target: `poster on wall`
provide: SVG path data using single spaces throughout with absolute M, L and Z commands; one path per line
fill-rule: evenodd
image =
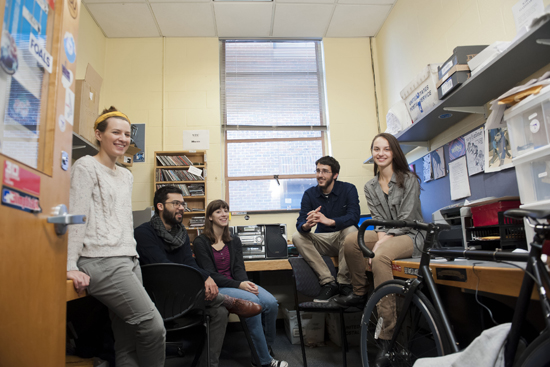
M 464 140 L 466 148 L 466 154 L 468 170 L 469 176 L 471 176 L 484 171 L 485 160 L 484 155 L 484 131 L 483 127 L 482 127 L 464 136 Z
M 423 157 L 423 181 L 426 182 L 433 180 L 433 175 L 431 159 L 431 155 L 429 154 Z
M 485 131 L 485 172 L 494 172 L 513 167 L 512 162 L 512 157 L 507 126 L 503 119 L 503 117 L 505 106 L 493 104 L 493 109 L 487 121 Z
M 441 147 L 440 148 L 432 152 L 431 155 L 432 164 L 433 176 L 434 179 L 438 179 L 446 176 L 446 169 L 444 153 L 444 149 L 445 148 Z
M 452 161 L 456 159 L 465 155 L 466 148 L 465 147 L 465 141 L 463 137 L 459 137 L 449 143 L 449 160 Z
M 145 162 L 145 124 L 132 124 L 132 128 L 133 140 L 136 146 L 142 150 L 135 154 L 133 161 L 135 163 L 141 163 Z

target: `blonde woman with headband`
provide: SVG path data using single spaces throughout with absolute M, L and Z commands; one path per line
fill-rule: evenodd
M 67 278 L 73 280 L 76 291 L 80 293 L 86 291 L 105 305 L 109 310 L 115 341 L 115 357 L 117 367 L 127 366 L 156 367 L 164 366 L 165 354 L 165 331 L 162 318 L 143 287 L 133 232 L 132 209 L 131 205 L 133 177 L 130 171 L 116 166 L 117 158 L 124 155 L 130 145 L 131 135 L 131 124 L 129 118 L 112 107 L 100 115 L 94 125 L 95 137 L 99 146 L 98 155 L 82 157 L 73 164 L 71 175 L 70 208 L 72 213 L 86 215 L 86 224 L 70 226 L 68 246 Z

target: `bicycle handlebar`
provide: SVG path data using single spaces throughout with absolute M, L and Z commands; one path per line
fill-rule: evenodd
M 417 221 L 409 221 L 399 220 L 383 221 L 371 219 L 364 221 L 361 225 L 358 232 L 358 244 L 365 257 L 373 258 L 375 255 L 371 250 L 367 248 L 364 242 L 364 233 L 367 227 L 371 225 L 395 228 L 409 227 L 410 228 L 422 230 L 427 230 L 435 229 L 436 231 L 447 230 L 451 228 L 451 226 L 446 224 L 441 224 L 425 223 Z

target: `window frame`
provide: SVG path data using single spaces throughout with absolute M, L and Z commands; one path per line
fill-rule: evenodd
M 229 189 L 231 181 L 253 181 L 282 179 L 316 179 L 313 166 L 310 174 L 288 174 L 282 175 L 244 176 L 228 177 L 228 145 L 235 143 L 254 143 L 320 141 L 322 154 L 319 158 L 326 155 L 327 145 L 327 134 L 329 130 L 326 94 L 326 87 L 322 40 L 313 39 L 301 40 L 248 40 L 220 39 L 220 66 L 221 112 L 222 128 L 224 143 L 224 170 L 225 198 L 231 208 Z M 315 47 L 317 71 L 317 78 L 319 97 L 319 107 L 320 125 L 247 125 L 227 124 L 227 116 L 225 90 L 225 75 L 230 74 L 237 75 L 233 72 L 225 73 L 225 41 L 254 42 L 316 42 Z M 320 137 L 273 138 L 237 139 L 228 139 L 228 132 L 233 130 L 250 131 L 320 131 Z M 246 210 L 245 213 L 284 213 L 299 212 L 299 209 Z M 311 72 L 279 73 L 292 75 L 311 74 Z M 264 75 L 267 73 L 256 72 L 242 73 L 252 75 Z

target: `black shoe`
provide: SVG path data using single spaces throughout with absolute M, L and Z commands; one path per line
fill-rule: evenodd
M 378 352 L 375 360 L 373 364 L 371 365 L 374 367 L 388 367 L 391 365 L 390 362 L 388 355 L 390 340 L 387 340 L 379 339 L 379 344 L 380 348 Z
M 325 303 L 326 303 L 334 296 L 338 294 L 338 290 L 339 290 L 338 286 L 335 282 L 331 282 L 322 286 L 321 290 L 319 294 L 314 300 L 314 302 Z
M 356 306 L 363 307 L 368 299 L 367 295 L 365 295 L 359 296 L 352 292 L 352 293 L 346 296 L 342 295 L 339 296 L 334 298 L 334 301 L 339 305 L 345 307 L 351 307 Z
M 339 284 L 339 294 L 342 296 L 347 296 L 353 293 L 353 288 L 351 284 L 341 284 L 343 283 Z

